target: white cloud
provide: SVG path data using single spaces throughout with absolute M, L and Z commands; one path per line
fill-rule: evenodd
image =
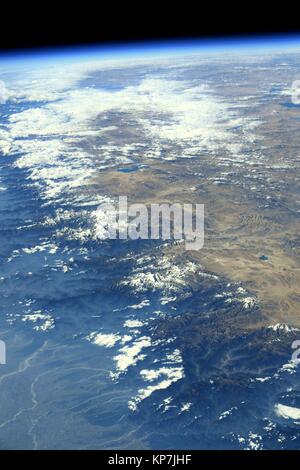
M 11 86 L 11 93 L 16 102 L 35 102 L 31 108 L 11 115 L 6 129 L 7 135 L 1 138 L 0 147 L 3 153 L 13 152 L 23 153 L 22 157 L 17 160 L 16 165 L 29 171 L 30 177 L 39 185 L 42 196 L 48 199 L 60 197 L 62 193 L 71 192 L 73 196 L 77 187 L 85 185 L 91 178 L 95 170 L 95 155 L 97 159 L 97 170 L 123 162 L 131 162 L 130 157 L 170 159 L 198 157 L 203 151 L 214 152 L 221 148 L 223 156 L 227 153 L 233 156 L 243 153 L 243 148 L 253 141 L 252 129 L 258 122 L 239 116 L 239 110 L 213 94 L 206 85 L 160 77 L 143 79 L 139 84 L 116 91 L 112 91 L 90 87 L 81 87 L 77 84 L 92 71 L 99 70 L 104 66 L 99 64 L 79 64 L 63 68 L 56 67 L 28 72 L 25 78 L 13 80 Z M 137 126 L 143 134 L 131 135 L 131 142 L 120 145 L 109 133 L 112 128 L 124 128 L 124 122 L 116 117 L 112 126 L 104 127 L 96 120 L 98 114 L 104 116 L 111 111 L 124 113 L 137 121 Z M 239 126 L 243 126 L 243 132 L 239 137 L 233 130 Z M 82 146 L 77 144 L 84 139 L 91 144 Z
M 285 419 L 291 419 L 300 420 L 300 409 L 298 408 L 287 406 L 279 403 L 275 405 L 275 411 L 277 415 L 284 418 Z
M 114 346 L 121 338 L 121 336 L 120 335 L 112 334 L 113 333 L 106 334 L 102 333 L 92 332 L 92 333 L 88 335 L 86 339 L 90 341 L 94 344 L 108 348 L 110 348 Z
M 124 326 L 130 328 L 137 328 L 143 326 L 143 322 L 142 322 L 139 320 L 132 319 L 132 320 L 130 319 L 125 321 Z
M 40 311 L 38 311 L 31 314 L 27 314 L 22 317 L 22 321 L 26 322 L 29 321 L 35 324 L 33 328 L 34 330 L 39 331 L 44 331 L 55 328 L 55 323 L 53 318 L 48 314 L 44 314 Z
M 146 388 L 139 389 L 137 396 L 128 402 L 129 409 L 135 411 L 139 403 L 150 396 L 157 390 L 162 390 L 166 389 L 171 385 L 184 377 L 184 370 L 182 366 L 177 367 L 163 367 L 159 369 L 155 370 L 149 369 L 151 370 L 143 369 L 140 373 L 145 381 L 149 381 L 151 382 L 160 378 L 160 376 L 164 378 L 156 384 L 147 386 Z
M 182 412 L 186 412 L 189 411 L 192 405 L 192 403 L 191 402 L 187 402 L 187 403 L 182 404 L 180 411 L 182 414 Z
M 116 368 L 118 372 L 126 372 L 129 367 L 134 365 L 140 360 L 145 358 L 145 354 L 140 354 L 143 349 L 151 346 L 151 339 L 148 337 L 141 337 L 132 344 L 127 346 L 122 347 L 119 351 L 119 354 L 113 358 L 116 363 Z M 116 373 L 116 378 L 118 375 Z

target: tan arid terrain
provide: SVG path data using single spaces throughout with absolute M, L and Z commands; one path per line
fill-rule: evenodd
M 139 172 L 125 173 L 112 170 L 101 173 L 93 183 L 103 192 L 109 192 L 112 196 L 127 195 L 129 202 L 155 203 L 203 203 L 205 207 L 205 241 L 203 250 L 189 252 L 189 257 L 193 258 L 208 270 L 225 276 L 232 281 L 241 282 L 258 297 L 261 308 L 266 317 L 266 322 L 278 322 L 300 327 L 300 255 L 299 216 L 297 216 L 297 198 L 299 183 L 299 160 L 294 162 L 294 168 L 284 167 L 284 158 L 271 156 L 269 160 L 270 169 L 266 170 L 258 165 L 253 165 L 250 171 L 264 175 L 268 172 L 273 191 L 266 197 L 265 188 L 233 183 L 240 177 L 240 184 L 246 180 L 245 169 L 229 171 L 234 177 L 233 182 L 228 181 L 216 184 L 226 168 L 208 158 L 190 161 L 183 159 L 179 162 L 167 162 L 147 161 L 148 167 Z M 181 255 L 184 254 L 184 244 L 165 248 Z M 272 198 L 280 200 L 280 205 L 261 204 L 264 197 L 266 203 Z M 285 187 L 284 194 L 280 194 L 278 188 L 283 182 Z M 259 259 L 263 256 L 269 259 Z

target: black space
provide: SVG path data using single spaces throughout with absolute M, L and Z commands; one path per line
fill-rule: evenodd
M 168 5 L 161 0 L 160 5 L 145 2 L 135 5 L 124 2 L 120 5 L 116 3 L 99 3 L 84 2 L 68 4 L 41 3 L 34 7 L 29 7 L 28 3 L 20 5 L 13 2 L 10 6 L 6 1 L 7 12 L 1 6 L 0 39 L 0 51 L 28 48 L 37 48 L 86 44 L 153 40 L 191 38 L 208 38 L 222 36 L 232 36 L 283 33 L 300 33 L 300 22 L 298 14 L 291 8 L 280 8 L 274 5 L 262 12 L 262 2 L 259 8 L 249 2 L 245 4 L 241 3 L 237 6 L 222 5 L 208 0 L 204 3 L 193 4 L 184 1 L 179 4 L 173 3 Z

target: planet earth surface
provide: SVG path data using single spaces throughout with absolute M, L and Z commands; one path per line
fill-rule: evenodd
M 208 44 L 197 42 L 163 45 L 28 52 L 0 56 L 0 309 L 0 341 L 6 353 L 0 365 L 0 449 L 295 449 L 300 447 L 300 374 L 297 361 L 292 356 L 300 336 L 300 246 L 299 227 L 300 107 L 292 84 L 300 78 L 300 39 Z M 112 240 L 99 237 L 99 204 L 114 201 L 120 196 L 127 196 L 130 203 L 199 203 L 205 206 L 205 240 L 202 250 L 186 250 L 183 243 L 172 240 Z

